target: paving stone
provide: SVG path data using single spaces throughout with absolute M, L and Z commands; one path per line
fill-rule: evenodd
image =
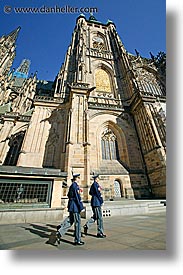
M 98 250 L 102 251 L 121 250 L 166 250 L 166 212 L 145 215 L 121 216 L 107 217 L 103 219 L 105 231 L 107 237 L 103 239 L 98 239 L 96 236 L 97 231 L 96 227 L 96 223 L 89 229 L 87 237 L 83 234 L 82 239 L 86 244 L 82 246 L 74 246 L 74 231 L 72 227 L 62 238 L 60 245 L 57 244 L 56 239 L 56 227 L 59 222 L 55 221 L 45 224 L 41 223 L 0 225 L 0 250 L 58 250 L 62 251 L 66 250 L 71 251 L 79 250 L 86 251 L 94 251 Z M 83 226 L 87 220 L 81 218 L 82 226 Z

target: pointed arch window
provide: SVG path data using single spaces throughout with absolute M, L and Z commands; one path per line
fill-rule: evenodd
M 24 134 L 26 133 L 22 132 L 17 134 L 10 140 L 9 145 L 10 147 L 5 160 L 4 163 L 4 165 L 15 166 L 17 163 L 20 151 L 24 136 Z
M 115 135 L 112 131 L 113 130 L 107 129 L 102 133 L 101 140 L 102 155 L 102 159 L 109 160 L 115 160 L 119 159 L 119 155 L 118 148 L 117 139 Z
M 81 81 L 82 79 L 82 73 L 83 69 L 82 71 L 82 65 L 79 66 L 78 76 L 78 80 Z

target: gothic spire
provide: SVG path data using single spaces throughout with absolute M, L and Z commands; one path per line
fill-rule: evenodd
M 9 37 L 10 37 L 12 41 L 16 42 L 19 32 L 21 28 L 20 26 L 18 27 L 6 36 Z

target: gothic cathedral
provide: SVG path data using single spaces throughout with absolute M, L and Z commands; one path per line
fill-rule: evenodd
M 166 104 L 165 75 L 151 53 L 151 58 L 143 58 L 136 50 L 136 56 L 127 52 L 116 30 L 115 24 L 110 20 L 106 24 L 99 22 L 92 14 L 88 20 L 83 14 L 77 18 L 71 41 L 66 54 L 64 62 L 54 81 L 38 80 L 37 73 L 29 76 L 30 61 L 25 59 L 15 71 L 11 69 L 15 54 L 16 41 L 20 28 L 0 38 L 0 166 L 0 202 L 12 204 L 18 203 L 37 204 L 41 203 L 51 207 L 58 207 L 66 196 L 68 186 L 70 185 L 73 172 L 81 174 L 81 185 L 83 189 L 83 201 L 87 202 L 91 200 L 88 191 L 92 181 L 91 175 L 99 172 L 104 200 L 166 198 L 166 114 Z

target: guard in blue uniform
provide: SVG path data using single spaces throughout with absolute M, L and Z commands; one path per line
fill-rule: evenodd
M 68 203 L 68 207 L 69 217 L 66 218 L 61 225 L 57 227 L 57 239 L 58 243 L 59 243 L 62 236 L 67 232 L 70 227 L 74 224 L 75 234 L 74 232 L 75 240 L 74 238 L 75 245 L 83 245 L 84 243 L 81 239 L 81 220 L 80 213 L 84 208 L 83 204 L 81 200 L 80 191 L 79 185 L 78 185 L 80 177 L 80 174 L 76 174 L 74 175 L 73 176 L 72 183 L 69 189 L 68 196 L 69 200 Z
M 104 234 L 103 223 L 102 212 L 101 207 L 103 203 L 103 199 L 101 195 L 101 188 L 98 182 L 99 180 L 99 175 L 94 175 L 92 178 L 95 180 L 91 186 L 89 193 L 92 196 L 91 201 L 91 205 L 93 213 L 93 215 L 86 223 L 83 228 L 84 228 L 84 232 L 86 236 L 87 234 L 87 232 L 88 230 L 95 221 L 97 221 L 97 237 L 100 238 L 104 238 L 107 236 Z

